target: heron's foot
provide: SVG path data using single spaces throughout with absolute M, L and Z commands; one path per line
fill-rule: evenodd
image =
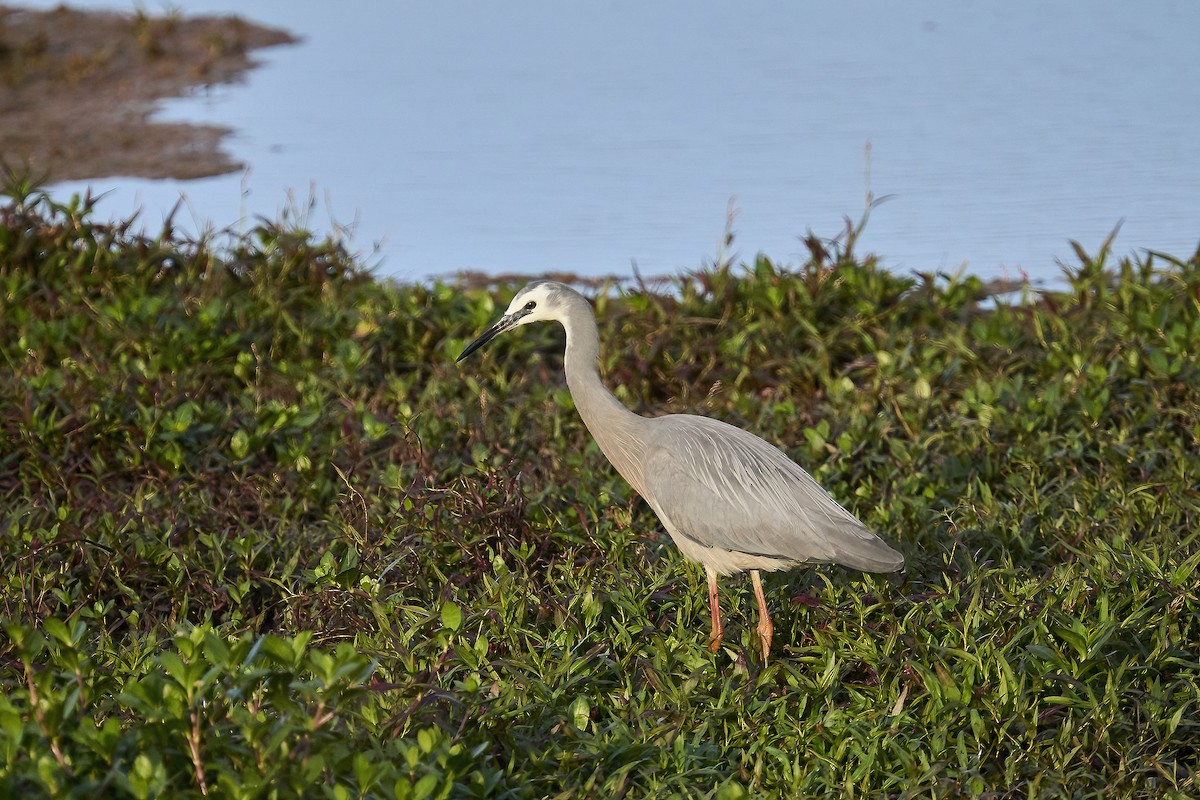
M 764 664 L 768 661 L 773 633 L 773 625 L 767 608 L 759 570 L 751 570 L 750 574 L 759 612 L 759 622 L 757 628 L 761 644 Z
M 709 639 L 709 649 L 714 654 L 719 651 L 723 637 L 723 627 L 720 613 L 717 574 L 711 567 L 706 566 L 706 571 L 708 582 L 711 619 L 711 633 Z
M 763 663 L 767 663 L 769 656 L 773 634 L 773 626 L 769 617 L 761 617 L 757 629 L 762 649 Z

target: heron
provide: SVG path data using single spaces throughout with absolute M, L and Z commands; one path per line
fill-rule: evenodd
M 582 294 L 560 282 L 539 279 L 518 291 L 502 317 L 461 351 L 459 363 L 504 332 L 543 320 L 561 323 L 566 335 L 564 367 L 567 385 L 579 415 L 611 465 L 649 505 L 685 558 L 703 565 L 707 578 L 711 618 L 710 651 L 719 652 L 724 632 L 719 605 L 718 578 L 749 570 L 759 614 L 757 630 L 764 662 L 768 659 L 774 630 L 762 587 L 761 572 L 792 569 L 805 564 L 833 563 L 865 572 L 886 573 L 903 569 L 904 558 L 831 497 L 814 478 L 771 443 L 740 428 L 712 418 L 688 414 L 644 417 L 626 408 L 602 382 L 599 371 L 599 333 L 592 306 Z

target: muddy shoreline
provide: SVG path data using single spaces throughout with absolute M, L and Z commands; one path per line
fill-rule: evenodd
M 151 118 L 161 99 L 184 96 L 210 85 L 236 83 L 255 65 L 253 50 L 297 42 L 291 34 L 234 17 L 198 17 L 82 11 L 63 7 L 43 12 L 0 5 L 0 165 L 40 181 L 77 180 L 112 176 L 189 179 L 229 173 L 243 167 L 222 149 L 222 140 L 231 130 L 218 126 L 156 121 Z

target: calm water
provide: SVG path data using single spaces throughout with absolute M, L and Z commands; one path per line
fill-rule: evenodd
M 1137 4 L 1116 0 L 1050 5 L 1032 0 L 986 5 L 957 2 L 723 3 L 718 6 L 625 0 L 588 5 L 512 2 L 334 4 L 309 0 L 181 0 L 170 5 L 188 13 L 235 12 L 300 34 L 303 44 L 260 52 L 266 63 L 243 84 L 168 104 L 163 116 L 224 124 L 238 129 L 228 147 L 251 167 L 245 174 L 184 183 L 105 178 L 88 183 L 111 194 L 102 207 L 115 216 L 139 207 L 151 227 L 183 194 L 191 227 L 224 226 L 313 197 L 312 228 L 352 223 L 354 249 L 371 253 L 381 272 L 410 280 L 461 269 L 532 272 L 553 269 L 628 274 L 633 259 L 646 275 L 695 267 L 716 253 L 730 196 L 737 198 L 736 251 L 746 258 L 760 251 L 782 261 L 798 259 L 806 230 L 833 236 L 846 216 L 859 217 L 868 188 L 892 198 L 874 211 L 863 245 L 895 270 L 955 270 L 965 261 L 973 273 L 1054 279 L 1071 237 L 1094 249 L 1122 218 L 1118 253 L 1150 248 L 1189 256 L 1200 240 L 1200 60 L 1194 56 L 1200 5 L 1190 0 Z M 133 10 L 133 3 L 84 2 L 88 6 Z

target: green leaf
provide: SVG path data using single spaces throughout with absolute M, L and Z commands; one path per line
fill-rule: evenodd
M 569 710 L 569 715 L 572 725 L 579 730 L 586 730 L 590 722 L 591 705 L 589 699 L 583 695 L 579 695 L 572 703 Z
M 249 448 L 250 437 L 245 430 L 239 429 L 233 433 L 230 443 L 231 451 L 235 458 L 244 458 L 248 452 Z
M 458 630 L 462 621 L 462 612 L 460 607 L 452 601 L 447 601 L 443 606 L 441 612 L 441 616 L 443 627 L 453 632 Z
M 430 773 L 425 775 L 417 781 L 413 788 L 411 796 L 414 800 L 423 800 L 433 794 L 437 787 L 439 782 L 439 777 L 435 774 Z
M 44 630 L 53 638 L 64 644 L 71 645 L 73 644 L 69 630 L 63 622 L 56 618 L 52 617 L 46 619 L 43 623 Z
M 177 653 L 168 651 L 159 655 L 159 662 L 165 672 L 179 685 L 190 692 L 192 685 L 192 681 L 189 669 Z

